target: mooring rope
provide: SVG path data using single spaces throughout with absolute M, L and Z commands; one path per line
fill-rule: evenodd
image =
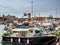
M 45 45 L 52 41 L 56 39 L 57 38 L 55 38 L 51 40 L 42 44 L 43 45 Z

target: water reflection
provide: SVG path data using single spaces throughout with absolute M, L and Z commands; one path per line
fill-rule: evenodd
M 22 45 L 18 43 L 13 43 L 7 42 L 2 42 L 1 45 Z
M 26 45 L 28 44 L 23 44 L 17 43 L 5 42 L 1 42 L 1 45 Z M 30 43 L 29 45 L 31 45 Z

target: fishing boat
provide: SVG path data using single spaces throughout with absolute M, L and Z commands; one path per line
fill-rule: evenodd
M 46 32 L 44 27 L 37 27 L 33 25 L 30 24 L 29 26 L 29 23 L 26 23 L 26 22 L 22 24 L 21 23 L 17 25 L 17 28 L 10 28 L 11 27 L 13 27 L 11 24 L 9 28 L 8 26 L 8 29 L 3 31 L 5 32 L 4 33 L 2 37 L 2 41 L 11 42 L 23 44 L 29 44 L 34 45 L 32 44 L 43 45 L 55 45 L 56 43 L 56 36 L 52 35 L 51 34 Z

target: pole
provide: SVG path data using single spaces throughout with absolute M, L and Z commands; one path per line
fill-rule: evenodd
M 57 17 L 57 7 L 56 9 L 56 19 Z
M 32 18 L 33 16 L 33 1 L 31 1 L 31 8 Z
M 40 18 L 40 14 L 39 12 L 39 16 Z

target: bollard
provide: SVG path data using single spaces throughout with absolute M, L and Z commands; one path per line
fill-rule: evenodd
M 11 42 L 13 42 L 13 38 L 11 38 Z
M 18 42 L 20 42 L 20 38 L 19 37 Z
M 27 39 L 27 44 L 29 44 L 29 39 Z

